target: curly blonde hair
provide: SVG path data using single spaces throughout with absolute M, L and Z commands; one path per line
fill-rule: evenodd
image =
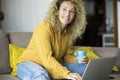
M 45 21 L 49 22 L 52 26 L 53 27 L 55 28 L 60 26 L 57 25 L 60 25 L 60 22 L 58 18 L 58 15 L 56 15 L 59 9 L 62 2 L 65 1 L 71 1 L 75 6 L 75 17 L 73 21 L 68 25 L 67 30 L 72 36 L 71 35 L 72 40 L 74 40 L 78 37 L 82 37 L 80 36 L 84 33 L 86 26 L 86 14 L 85 16 L 86 12 L 85 14 L 84 4 L 82 0 L 54 0 L 51 4 L 46 15 L 45 20 Z

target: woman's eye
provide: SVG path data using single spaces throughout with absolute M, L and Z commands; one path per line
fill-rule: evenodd
M 74 11 L 69 11 L 72 13 L 74 13 Z
M 64 11 L 67 9 L 63 8 Z

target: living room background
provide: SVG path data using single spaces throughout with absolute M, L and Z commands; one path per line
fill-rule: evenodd
M 0 0 L 0 10 L 4 12 L 5 17 L 3 21 L 1 23 L 0 21 L 1 28 L 5 30 L 6 31 L 14 31 L 18 32 L 16 31 L 23 32 L 32 32 L 34 29 L 38 24 L 40 22 L 44 19 L 46 11 L 47 11 L 49 5 L 52 0 Z M 105 1 L 103 0 L 85 0 L 89 6 L 88 9 L 87 8 L 89 14 L 93 14 L 94 12 L 95 11 L 91 8 L 94 8 L 95 4 L 94 6 L 91 4 L 94 4 L 94 1 L 99 1 L 97 2 Z M 92 43 L 92 45 L 93 46 L 102 46 L 101 44 L 97 44 L 100 43 L 99 41 L 97 42 L 97 41 L 93 41 L 91 40 L 92 42 L 90 45 L 86 44 L 90 47 Z M 109 8 L 110 6 L 108 5 L 110 5 L 112 0 L 105 0 L 106 2 L 108 1 L 108 4 L 106 4 Z M 108 9 L 109 12 L 106 13 L 108 13 L 106 17 L 110 14 L 110 15 L 114 15 L 110 13 L 111 10 Z M 111 21 L 113 21 L 112 18 L 107 18 Z M 119 16 L 120 12 L 118 9 L 118 14 Z M 93 42 L 96 42 L 98 43 L 96 44 L 93 44 Z M 119 23 L 118 26 L 120 25 L 120 22 L 117 23 Z M 78 42 L 77 45 L 80 45 Z M 120 18 L 118 18 L 119 22 L 120 20 L 119 21 Z M 99 4 L 98 7 L 96 8 L 99 8 Z M 119 41 L 117 42 L 120 42 L 120 38 Z M 120 43 L 118 43 L 119 44 L 120 46 Z M 119 0 L 118 2 L 120 2 Z M 119 3 L 118 5 L 120 5 Z M 119 34 L 120 34 L 119 32 L 118 34 Z M 120 35 L 119 35 L 117 36 L 120 36 Z

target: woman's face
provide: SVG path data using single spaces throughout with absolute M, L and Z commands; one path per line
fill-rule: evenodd
M 66 26 L 72 22 L 75 16 L 75 8 L 73 3 L 69 1 L 63 1 L 60 6 L 59 11 L 59 19 L 62 24 L 62 26 Z

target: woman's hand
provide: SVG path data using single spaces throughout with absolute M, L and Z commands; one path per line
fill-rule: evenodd
M 68 73 L 67 78 L 67 79 L 78 80 L 82 80 L 82 77 L 77 73 L 70 73 L 72 72 Z
M 85 56 L 81 59 L 81 63 L 86 64 L 86 66 L 88 62 L 88 58 L 89 57 Z

